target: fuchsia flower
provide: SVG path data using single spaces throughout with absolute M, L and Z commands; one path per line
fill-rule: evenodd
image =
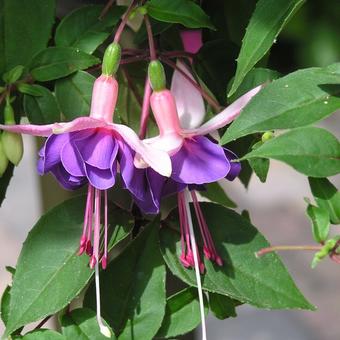
M 213 132 L 229 123 L 238 116 L 242 109 L 261 88 L 260 86 L 250 91 L 241 97 L 228 107 L 201 126 L 197 126 L 202 120 L 205 114 L 204 103 L 201 96 L 185 77 L 179 81 L 180 75 L 175 73 L 173 78 L 172 91 L 161 89 L 152 93 L 150 102 L 155 119 L 159 129 L 159 136 L 144 140 L 144 143 L 160 150 L 166 151 L 170 155 L 172 166 L 172 175 L 167 178 L 156 173 L 151 169 L 147 168 L 142 171 L 135 168 L 136 176 L 144 177 L 149 196 L 152 200 L 144 201 L 135 196 L 135 201 L 144 212 L 158 212 L 161 198 L 170 194 L 178 193 L 178 202 L 180 219 L 182 247 L 181 261 L 185 267 L 194 267 L 194 262 L 192 250 L 193 246 L 190 240 L 187 211 L 184 207 L 184 189 L 189 187 L 204 244 L 203 250 L 206 257 L 222 266 L 222 261 L 216 250 L 210 233 L 199 205 L 194 189 L 208 183 L 215 182 L 224 178 L 231 180 L 238 176 L 241 169 L 240 164 L 231 160 L 238 158 L 235 154 L 219 145 L 206 135 Z M 204 271 L 203 261 L 199 260 L 200 272 Z M 143 167 L 142 161 L 136 166 Z M 182 125 L 188 127 L 183 129 Z
M 13 132 L 48 137 L 43 148 L 39 151 L 38 171 L 41 175 L 46 173 L 51 172 L 62 186 L 67 189 L 74 190 L 88 183 L 88 191 L 85 212 L 83 233 L 80 242 L 79 254 L 86 252 L 90 257 L 90 267 L 95 269 L 97 300 L 97 315 L 98 323 L 103 334 L 109 335 L 108 328 L 104 326 L 101 320 L 100 310 L 99 273 L 98 265 L 100 261 L 105 270 L 107 263 L 107 231 L 108 227 L 107 214 L 107 190 L 115 184 L 115 178 L 118 168 L 123 178 L 129 178 L 134 172 L 134 166 L 133 162 L 135 155 L 157 173 L 163 176 L 169 176 L 171 172 L 171 162 L 167 153 L 142 142 L 131 128 L 127 126 L 113 123 L 113 118 L 118 92 L 118 84 L 113 75 L 119 63 L 120 49 L 117 44 L 111 44 L 104 55 L 103 66 L 103 74 L 95 81 L 93 89 L 90 116 L 78 118 L 70 122 L 44 125 L 0 125 L 0 129 Z M 100 218 L 102 209 L 104 212 L 104 247 L 102 255 L 100 248 Z M 136 192 L 135 187 L 140 185 L 132 181 L 126 187 L 133 192 Z M 102 207 L 104 198 L 104 210 Z

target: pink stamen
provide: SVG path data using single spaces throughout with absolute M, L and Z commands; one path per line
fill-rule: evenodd
M 96 264 L 99 260 L 99 256 L 100 236 L 100 218 L 101 198 L 101 193 L 99 189 L 95 189 L 95 216 L 94 227 L 93 248 L 93 254 L 90 261 L 90 266 L 93 270 Z
M 206 257 L 210 260 L 215 261 L 219 266 L 223 266 L 223 262 L 221 258 L 218 254 L 216 249 L 210 232 L 206 222 L 202 211 L 195 191 L 191 191 L 191 196 L 193 201 L 196 214 L 201 233 L 204 243 L 204 253 Z
M 192 247 L 195 246 L 201 274 L 203 274 L 205 269 L 203 262 L 201 261 L 197 246 L 192 244 L 190 235 L 189 218 L 187 213 L 186 206 L 185 197 L 183 191 L 178 194 L 178 202 L 180 222 L 181 238 L 181 244 L 182 252 L 180 258 L 181 263 L 187 268 L 190 267 L 194 268 L 195 264 L 193 251 Z
M 88 187 L 86 206 L 85 210 L 84 219 L 83 231 L 82 236 L 80 240 L 80 245 L 78 255 L 82 254 L 86 251 L 87 247 L 88 240 L 87 231 L 89 227 L 90 226 L 88 225 L 93 223 L 89 219 L 91 209 L 92 195 L 92 188 L 90 184 Z

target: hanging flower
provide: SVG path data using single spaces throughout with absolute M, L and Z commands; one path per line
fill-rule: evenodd
M 90 265 L 92 269 L 99 260 L 105 269 L 107 261 L 107 223 L 105 223 L 104 241 L 104 256 L 100 256 L 99 246 L 100 218 L 102 194 L 104 190 L 105 201 L 104 205 L 105 213 L 107 209 L 107 197 L 106 190 L 114 186 L 118 163 L 122 173 L 129 173 L 133 167 L 133 158 L 129 157 L 130 153 L 136 154 L 157 173 L 163 176 L 169 176 L 171 172 L 171 165 L 169 157 L 166 153 L 141 142 L 133 130 L 126 126 L 112 123 L 118 92 L 118 83 L 109 72 L 96 79 L 93 89 L 90 116 L 78 118 L 70 122 L 45 125 L 0 125 L 0 129 L 8 131 L 48 137 L 43 148 L 39 151 L 38 171 L 41 175 L 46 173 L 51 172 L 63 187 L 70 190 L 77 189 L 88 183 L 88 193 L 84 223 L 84 230 L 81 238 L 79 254 L 86 252 L 91 256 Z M 131 182 L 127 188 L 135 192 L 133 187 L 138 183 Z M 94 226 L 92 229 L 93 219 L 94 213 Z
M 226 125 L 236 118 L 250 100 L 262 88 L 260 86 L 250 91 L 241 97 L 228 107 L 201 126 L 197 126 L 202 120 L 205 113 L 204 103 L 201 96 L 193 91 L 193 87 L 186 78 L 179 80 L 179 74 L 175 73 L 171 91 L 164 88 L 156 88 L 149 99 L 159 131 L 159 136 L 144 140 L 145 144 L 167 152 L 171 158 L 172 172 L 170 178 L 161 176 L 137 159 L 135 163 L 140 169 L 136 169 L 136 176 L 143 177 L 145 184 L 144 198 L 147 195 L 153 199 L 145 200 L 135 197 L 135 201 L 144 212 L 158 213 L 161 198 L 170 194 L 178 193 L 178 201 L 181 231 L 182 249 L 181 261 L 185 267 L 194 267 L 192 249 L 193 245 L 189 236 L 187 211 L 184 207 L 186 197 L 183 192 L 184 188 L 189 188 L 193 202 L 204 245 L 203 249 L 206 257 L 222 266 L 222 261 L 217 252 L 202 212 L 194 189 L 208 183 L 215 182 L 224 178 L 231 180 L 238 176 L 241 169 L 240 164 L 232 161 L 237 158 L 235 154 L 221 146 L 207 135 Z M 204 268 L 203 262 L 199 261 L 200 271 L 203 272 Z

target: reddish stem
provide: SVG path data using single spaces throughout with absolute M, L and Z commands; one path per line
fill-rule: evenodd
M 105 6 L 100 14 L 99 19 L 100 20 L 104 19 L 103 18 L 107 13 L 112 6 L 114 4 L 115 0 L 109 0 Z
M 118 43 L 121 37 L 121 35 L 128 20 L 132 10 L 133 10 L 135 6 L 136 0 L 133 0 L 130 4 L 126 12 L 125 13 L 123 18 L 115 34 L 114 38 L 114 42 L 117 43 Z
M 289 246 L 275 246 L 264 248 L 255 253 L 256 257 L 259 257 L 268 253 L 274 252 L 277 251 L 292 251 L 300 250 L 313 251 L 317 251 L 321 250 L 323 246 L 302 245 L 295 246 L 291 246 L 287 245 Z
M 144 18 L 147 31 L 149 45 L 150 55 L 150 59 L 152 60 L 156 60 L 156 53 L 154 40 L 152 30 L 151 24 L 149 19 L 148 15 L 145 15 Z
M 150 83 L 147 75 L 146 77 L 144 91 L 144 95 L 143 100 L 141 117 L 140 122 L 140 126 L 139 135 L 140 139 L 144 139 L 146 135 L 148 121 L 150 114 L 150 100 L 151 92 L 152 92 Z

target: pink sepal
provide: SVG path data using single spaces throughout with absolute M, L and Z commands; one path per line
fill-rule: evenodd
M 240 114 L 242 110 L 255 95 L 262 89 L 263 85 L 260 85 L 243 95 L 221 112 L 208 121 L 200 127 L 196 129 L 182 129 L 182 136 L 188 137 L 198 135 L 205 135 L 210 133 L 230 123 Z

